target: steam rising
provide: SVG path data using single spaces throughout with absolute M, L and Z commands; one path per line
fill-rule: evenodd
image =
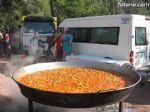
M 5 76 L 1 74 L 0 75 L 0 112 L 28 112 L 28 99 L 24 97 L 21 93 L 19 88 L 15 82 L 6 74 L 11 73 L 12 73 L 18 69 L 20 68 L 34 63 L 37 57 L 37 55 L 30 55 L 26 56 L 18 55 L 14 55 L 16 56 L 12 56 L 8 63 L 6 63 L 6 67 L 4 70 L 4 72 Z M 77 109 L 73 109 L 63 108 L 48 106 L 37 103 L 34 102 L 33 106 L 34 110 L 34 112 L 104 112 L 102 111 L 112 112 L 113 109 L 113 112 L 118 112 L 118 106 L 117 104 L 105 107 L 100 108 L 100 107 L 95 108 Z M 137 112 L 135 111 L 131 111 L 128 109 L 125 110 L 128 112 Z
M 37 46 L 36 46 L 29 48 L 29 53 L 28 55 L 24 54 L 18 55 L 12 55 L 10 59 L 5 63 L 0 64 L 0 72 L 4 73 L 2 74 L 0 74 L 0 112 L 28 112 L 28 102 L 27 98 L 26 98 L 22 95 L 18 86 L 17 85 L 10 77 L 13 73 L 14 72 L 20 68 L 34 63 L 38 63 L 36 61 L 41 55 L 41 53 L 43 53 L 42 49 Z M 37 112 L 46 112 L 47 108 L 46 106 L 35 103 L 34 104 L 34 110 Z M 51 51 L 54 51 L 54 48 L 52 48 L 53 50 Z M 9 74 L 10 76 L 7 75 Z M 2 107 L 4 108 L 1 108 Z

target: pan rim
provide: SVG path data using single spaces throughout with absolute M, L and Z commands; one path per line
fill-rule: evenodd
M 81 92 L 77 93 L 71 92 L 65 92 L 67 93 L 64 92 L 48 91 L 36 88 L 31 87 L 23 84 L 18 81 L 18 80 L 14 78 L 14 74 L 12 77 L 13 80 L 20 85 L 21 85 L 27 88 L 33 89 L 37 91 L 50 93 L 59 94 L 74 95 L 86 95 L 90 94 L 88 95 L 93 94 L 97 94 L 104 93 L 115 92 L 124 90 L 135 87 L 141 80 L 141 75 L 138 73 L 133 69 L 131 70 L 136 73 L 138 76 L 138 81 L 137 82 L 125 87 L 120 88 L 118 89 L 108 90 L 97 92 Z M 12 73 L 13 74 L 17 73 L 18 71 L 26 67 L 34 66 L 38 64 L 47 64 L 49 63 L 38 63 L 36 64 L 34 64 L 23 67 L 19 69 Z M 71 62 L 50 62 L 53 63 L 62 63 L 69 64 L 67 63 L 71 64 Z M 74 62 L 73 64 L 75 64 Z

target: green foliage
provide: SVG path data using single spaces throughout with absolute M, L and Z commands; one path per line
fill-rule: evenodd
M 41 10 L 42 14 L 41 15 L 47 16 L 51 16 L 50 6 L 49 1 L 50 0 L 41 0 L 42 9 L 41 7 L 42 11 Z
M 121 7 L 123 13 L 130 14 L 135 14 L 148 15 L 149 11 L 148 12 L 148 7 L 146 6 L 142 6 L 144 7 L 140 6 L 136 6 L 138 5 L 142 5 L 142 3 L 150 3 L 146 1 L 148 0 L 136 0 L 138 1 L 134 0 L 132 1 L 126 0 L 126 2 L 123 1 L 125 0 L 120 0 L 120 3 L 126 3 L 126 5 L 136 5 L 134 6 L 128 6 L 124 7 L 126 6 Z
M 50 15 L 50 12 L 48 8 L 47 8 L 49 5 L 48 0 L 1 0 L 2 2 L 2 7 L 0 9 L 0 15 L 3 15 L 1 16 L 0 17 L 0 27 L 7 27 L 16 28 L 21 24 L 21 20 L 22 16 L 35 15 Z M 47 5 L 46 3 L 47 1 Z
M 6 27 L 4 26 L 13 27 L 17 27 L 20 23 L 21 25 L 21 18 L 22 16 L 33 15 L 53 16 L 57 16 L 60 23 L 64 18 L 78 17 L 91 16 L 107 15 L 118 14 L 129 14 L 129 13 L 146 15 L 150 15 L 150 6 L 148 7 L 123 7 L 118 5 L 118 3 L 149 3 L 148 0 L 102 0 L 0 0 L 1 1 L 0 3 L 2 3 L 0 9 L 0 27 Z

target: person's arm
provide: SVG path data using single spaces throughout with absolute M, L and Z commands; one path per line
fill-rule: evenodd
M 72 44 L 73 38 L 73 37 L 70 33 L 70 37 L 69 44 Z
M 31 38 L 30 41 L 30 45 L 31 45 L 33 38 Z

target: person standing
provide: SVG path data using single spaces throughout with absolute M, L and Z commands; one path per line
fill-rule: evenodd
M 30 51 L 31 55 L 36 56 L 37 56 L 38 46 L 38 32 L 34 32 L 33 36 L 30 41 Z
M 11 50 L 10 39 L 9 30 L 7 29 L 6 28 L 5 41 L 6 47 L 5 45 L 6 49 L 6 54 L 9 58 L 11 54 Z
M 11 46 L 10 45 L 10 36 L 8 32 L 8 29 L 4 29 L 6 30 L 3 30 L 2 35 L 3 33 L 3 40 L 2 38 L 3 48 L 3 52 L 4 54 L 2 55 L 7 56 L 9 57 L 10 55 Z
M 65 60 L 66 56 L 70 56 L 72 52 L 72 44 L 73 38 L 72 33 L 71 35 L 68 28 L 65 28 L 64 30 L 63 43 L 63 60 Z
M 62 57 L 62 42 L 63 32 L 62 31 L 58 31 L 58 33 L 55 39 L 54 38 L 54 43 L 56 43 L 56 47 L 55 56 L 55 60 L 63 58 Z
M 8 32 L 8 30 L 6 30 L 5 39 L 7 45 L 7 49 L 10 49 L 11 45 L 10 47 L 10 36 Z

